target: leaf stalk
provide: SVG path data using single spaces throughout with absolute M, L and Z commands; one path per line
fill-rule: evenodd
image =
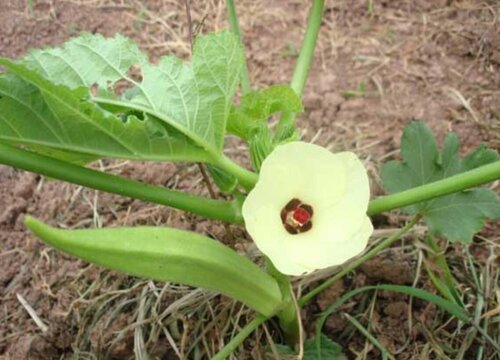
M 172 207 L 191 212 L 211 219 L 220 220 L 232 223 L 243 223 L 241 212 L 241 206 L 237 200 L 231 201 L 215 200 L 189 194 L 161 187 L 151 185 L 114 175 L 101 172 L 69 163 L 4 144 L 0 144 L 0 163 L 91 188 Z
M 397 193 L 390 195 L 381 197 L 370 202 L 368 210 L 368 215 L 374 215 L 394 209 L 403 207 L 460 191 L 496 180 L 500 179 L 500 161 L 495 162 L 440 180 Z

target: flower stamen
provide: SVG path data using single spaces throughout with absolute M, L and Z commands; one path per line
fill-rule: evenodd
M 313 209 L 311 205 L 305 204 L 300 200 L 296 198 L 292 198 L 284 207 L 281 212 L 281 218 L 283 225 L 287 232 L 294 235 L 308 231 L 312 228 L 312 223 Z

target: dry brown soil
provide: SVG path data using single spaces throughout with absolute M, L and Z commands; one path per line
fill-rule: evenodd
M 227 235 L 223 226 L 177 211 L 46 179 L 0 165 L 0 359 L 130 359 L 143 349 L 157 359 L 205 358 L 223 346 L 222 338 L 228 339 L 236 321 L 243 325 L 253 314 L 223 298 L 173 285 L 149 282 L 104 270 L 53 250 L 26 232 L 22 223 L 23 215 L 28 213 L 52 224 L 64 227 L 84 227 L 159 224 L 194 230 L 232 244 L 242 251 L 253 251 L 242 230 L 232 227 L 232 237 Z M 412 118 L 425 119 L 441 138 L 448 129 L 458 132 L 467 151 L 482 142 L 498 149 L 500 142 L 500 4 L 494 0 L 477 1 L 429 0 L 373 0 L 374 10 L 370 15 L 367 0 L 328 1 L 314 64 L 304 97 L 305 109 L 299 120 L 304 138 L 336 150 L 353 149 L 368 162 L 375 196 L 382 193 L 378 176 L 379 165 L 389 157 L 396 156 L 402 129 Z M 34 47 L 57 45 L 83 31 L 112 35 L 121 32 L 133 38 L 156 61 L 162 54 L 173 53 L 186 58 L 189 54 L 184 6 L 182 1 L 88 0 L 1 0 L 0 5 L 0 54 L 15 59 Z M 236 1 L 244 34 L 252 82 L 259 86 L 287 82 L 292 72 L 307 15 L 308 1 L 287 1 Z M 406 297 L 382 292 L 376 297 L 364 297 L 341 308 L 354 314 L 399 359 L 440 358 L 426 348 L 447 331 L 453 332 L 456 324 L 441 327 L 446 317 L 424 302 L 414 301 L 411 308 Z M 419 287 L 433 289 L 418 265 L 419 249 L 399 246 L 385 252 L 362 267 L 360 271 L 329 289 L 304 311 L 304 322 L 308 335 L 314 330 L 314 314 L 353 287 L 382 281 L 397 284 L 411 284 L 416 281 Z M 207 194 L 196 166 L 103 161 L 98 167 L 150 183 Z M 349 357 L 380 358 L 378 351 L 348 324 L 344 317 L 337 315 L 328 320 L 325 330 L 329 336 L 342 344 Z M 191 2 L 193 24 L 205 32 L 227 27 L 224 4 L 221 0 Z M 237 359 L 262 358 L 270 337 L 279 342 L 276 326 L 271 323 L 251 338 L 237 353 Z M 404 217 L 397 215 L 377 217 L 376 222 L 384 228 L 402 225 Z M 44 331 L 32 320 L 18 299 L 19 293 L 49 329 Z M 448 250 L 449 259 L 460 269 L 463 263 L 459 246 Z M 490 225 L 486 236 L 499 239 L 498 229 Z M 232 150 L 231 155 L 246 163 L 242 149 Z M 476 254 L 489 253 L 477 239 Z M 350 96 L 362 83 L 367 87 L 364 93 Z M 450 346 L 460 347 L 459 336 L 448 341 Z M 172 307 L 176 299 L 184 300 L 176 307 Z M 371 311 L 359 313 L 360 306 Z

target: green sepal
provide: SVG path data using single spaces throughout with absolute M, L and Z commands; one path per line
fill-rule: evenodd
M 223 193 L 230 194 L 234 192 L 237 188 L 238 182 L 237 178 L 233 175 L 219 168 L 219 167 L 208 164 L 205 164 L 214 181 L 217 186 Z
M 249 140 L 249 147 L 250 157 L 252 164 L 257 171 L 259 171 L 263 161 L 273 150 L 275 146 L 272 140 L 272 135 L 267 127 L 261 127 L 257 133 Z

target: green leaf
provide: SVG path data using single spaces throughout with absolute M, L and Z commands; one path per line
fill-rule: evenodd
M 132 115 L 123 119 L 103 110 L 87 99 L 88 91 L 83 88 L 71 90 L 61 85 L 56 85 L 45 79 L 35 71 L 1 57 L 0 63 L 14 74 L 0 74 L 0 141 L 28 145 L 34 150 L 66 160 L 77 162 L 100 157 L 154 160 L 185 160 L 200 161 L 206 158 L 205 152 L 191 142 L 182 134 L 177 131 L 165 128 L 163 123 L 152 117 L 147 116 L 142 119 Z
M 429 127 L 420 121 L 414 121 L 405 128 L 401 143 L 401 150 L 403 161 L 390 161 L 382 167 L 381 177 L 385 188 L 389 193 L 395 193 L 440 180 L 486 164 L 498 161 L 498 154 L 482 145 L 463 159 L 459 156 L 459 141 L 456 134 L 450 133 L 446 136 L 441 154 L 439 152 L 435 138 Z M 474 234 L 483 228 L 486 218 L 496 219 L 500 218 L 500 201 L 495 193 L 486 189 L 473 189 L 456 193 L 406 207 L 402 210 L 410 214 L 423 213 L 431 234 L 445 237 L 454 242 L 459 241 L 465 243 L 471 242 Z
M 321 333 L 319 337 L 320 339 L 320 354 L 318 354 L 318 350 L 317 346 L 318 342 L 316 337 L 305 341 L 304 346 L 304 355 L 303 360 L 347 360 L 347 356 L 343 353 L 342 348 L 338 343 L 334 342 L 325 335 Z
M 317 347 L 318 342 L 316 337 L 309 339 L 304 342 L 304 347 L 303 360 L 347 360 L 346 355 L 342 352 L 342 347 L 338 344 L 329 339 L 326 335 L 320 333 L 320 339 L 319 343 L 320 345 L 319 355 Z M 276 348 L 279 353 L 283 355 L 295 355 L 295 353 L 289 346 L 285 345 L 276 345 Z
M 32 50 L 29 55 L 22 59 L 22 62 L 32 69 L 37 69 L 42 76 L 56 84 L 64 85 L 72 89 L 83 86 L 88 88 L 95 85 L 105 89 L 111 86 L 119 80 L 126 79 L 133 82 L 127 74 L 132 66 L 148 62 L 147 57 L 142 53 L 134 42 L 119 34 L 112 38 L 107 39 L 99 34 L 83 34 L 79 37 L 71 39 L 62 46 L 58 48 L 40 49 Z
M 457 289 L 456 282 L 449 267 L 444 253 L 434 241 L 432 236 L 427 236 L 426 241 L 428 247 L 425 252 L 429 259 L 424 260 L 424 265 L 432 282 L 442 295 L 449 300 L 454 302 L 460 306 L 464 307 L 461 297 Z M 433 266 L 440 270 L 436 273 L 431 269 L 430 262 L 436 265 Z
M 290 86 L 286 85 L 274 85 L 262 90 L 257 90 L 249 93 L 242 97 L 240 105 L 232 108 L 228 121 L 227 128 L 228 132 L 238 136 L 243 139 L 250 141 L 255 134 L 263 126 L 267 127 L 267 122 L 270 116 L 279 112 L 299 112 L 303 110 L 301 100 Z
M 241 100 L 240 105 L 233 107 L 228 120 L 227 131 L 247 141 L 249 145 L 251 161 L 255 169 L 259 170 L 263 161 L 273 150 L 278 144 L 294 139 L 296 134 L 295 127 L 290 128 L 274 137 L 269 128 L 268 121 L 271 115 L 280 112 L 295 113 L 303 110 L 300 98 L 299 98 L 291 87 L 287 85 L 274 85 L 262 90 L 256 90 L 245 95 Z
M 35 145 L 29 145 L 24 147 L 25 149 L 39 154 L 45 155 L 49 157 L 61 160 L 72 164 L 79 165 L 85 165 L 90 163 L 100 158 L 100 156 L 95 155 L 91 154 L 87 154 L 66 150 L 60 150 L 53 148 L 45 146 Z
M 213 161 L 219 157 L 222 149 L 225 130 L 232 100 L 238 84 L 240 72 L 243 65 L 243 52 L 238 40 L 229 31 L 197 37 L 191 63 L 186 65 L 179 59 L 172 56 L 162 57 L 158 65 L 151 64 L 134 43 L 120 35 L 107 40 L 100 35 L 87 34 L 71 40 L 60 48 L 36 50 L 22 60 L 24 68 L 5 59 L 1 63 L 21 77 L 33 87 L 40 89 L 46 103 L 56 85 L 61 85 L 57 92 L 68 96 L 69 92 L 63 86 L 68 87 L 78 93 L 78 100 L 90 104 L 98 103 L 102 109 L 106 109 L 127 122 L 129 114 L 157 123 L 155 128 L 163 128 L 160 141 L 152 141 L 147 135 L 142 141 L 142 146 L 137 150 L 135 139 L 132 149 L 125 138 L 122 145 L 128 148 L 127 155 L 106 154 L 106 156 L 135 158 L 204 161 L 209 158 Z M 64 138 L 64 129 L 70 127 L 65 123 L 70 123 L 81 130 L 89 121 L 80 122 L 80 115 L 75 119 L 68 115 L 60 121 L 64 122 L 63 129 L 55 128 L 57 135 Z M 118 80 L 123 80 L 132 86 L 120 99 L 110 90 Z M 127 137 L 130 127 L 141 128 L 144 133 L 149 126 L 139 126 L 137 121 L 131 120 L 134 126 L 122 127 L 111 121 L 109 127 L 116 128 L 121 137 Z M 20 123 L 16 128 L 26 128 L 31 117 L 23 120 L 11 113 L 6 121 Z M 47 80 L 45 84 L 27 79 L 25 66 L 39 74 L 39 78 Z M 134 64 L 141 71 L 142 81 L 135 80 L 128 74 Z M 101 147 L 101 138 L 106 138 L 105 134 L 98 134 L 92 146 Z M 163 157 L 155 154 L 159 142 L 165 150 Z M 97 98 L 91 95 L 90 88 L 97 85 Z M 92 133 L 85 132 L 81 135 L 87 139 L 97 131 L 92 128 Z M 36 142 L 40 145 L 53 146 L 52 142 L 47 144 Z M 155 153 L 146 158 L 142 153 Z M 92 153 L 85 146 L 83 153 Z M 54 104 L 51 110 L 56 109 L 61 104 Z M 29 105 L 24 111 L 33 110 Z M 121 142 L 114 138 L 111 143 Z M 210 153 L 205 156 L 201 150 Z M 26 107 L 24 103 L 16 107 Z M 110 114 L 105 118 L 109 120 Z
M 131 106 L 149 112 L 187 136 L 195 143 L 214 154 L 219 154 L 223 146 L 223 141 L 228 117 L 232 100 L 239 82 L 241 69 L 243 64 L 243 53 L 238 40 L 232 33 L 224 32 L 197 37 L 194 47 L 191 64 L 184 64 L 180 59 L 169 56 L 161 58 L 158 65 L 142 64 L 143 81 L 134 88 L 135 95 L 129 93 Z
M 277 282 L 269 275 L 248 259 L 241 256 L 229 248 L 216 241 L 195 233 L 170 228 L 160 227 L 113 228 L 103 229 L 67 230 L 55 229 L 29 216 L 25 218 L 25 223 L 31 231 L 53 247 L 96 264 L 133 275 L 164 281 L 180 282 L 187 285 L 215 290 L 242 302 L 266 316 L 272 316 L 280 306 L 282 298 Z

